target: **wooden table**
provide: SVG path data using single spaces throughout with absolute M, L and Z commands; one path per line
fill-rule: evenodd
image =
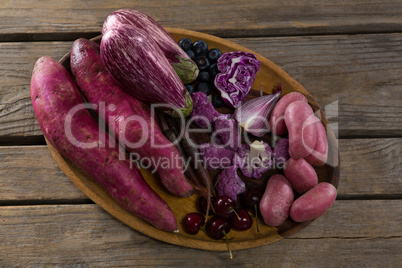
M 69 266 L 73 267 L 120 266 L 188 266 L 216 267 L 237 265 L 248 267 L 400 267 L 402 263 L 402 156 L 402 3 L 397 1 L 281 1 L 213 1 L 126 1 L 122 0 L 104 1 L 8 1 L 2 0 L 0 7 L 0 229 L 0 267 Z M 252 249 L 234 251 L 234 261 L 229 262 L 227 252 L 217 252 L 185 248 L 158 241 L 129 228 L 115 219 L 82 194 L 59 169 L 46 147 L 42 133 L 34 115 L 30 98 L 30 78 L 34 63 L 40 56 L 47 55 L 59 60 L 70 49 L 73 41 L 80 37 L 90 38 L 99 35 L 103 21 L 109 13 L 120 8 L 135 8 L 152 16 L 164 26 L 183 28 L 208 33 L 232 40 L 261 54 L 281 67 L 302 84 L 316 99 L 323 108 L 338 136 L 342 163 L 341 176 L 337 200 L 331 209 L 307 228 L 291 237 L 276 243 Z

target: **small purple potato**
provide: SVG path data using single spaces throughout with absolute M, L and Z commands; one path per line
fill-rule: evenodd
M 319 217 L 323 215 L 333 204 L 335 200 L 337 195 L 337 191 L 335 187 L 331 184 L 327 182 L 323 182 L 318 184 L 293 202 L 293 204 L 290 209 L 290 217 L 296 222 L 302 222 L 311 220 Z
M 285 111 L 285 120 L 286 126 L 288 130 L 289 136 L 289 153 L 292 158 L 303 158 L 310 154 L 313 150 L 315 146 L 316 142 L 317 134 L 316 124 L 320 120 L 314 116 L 314 112 L 309 104 L 302 101 L 296 101 L 289 104 Z
M 294 195 L 292 187 L 289 181 L 282 175 L 276 174 L 271 177 L 268 181 L 265 191 L 261 199 L 259 207 L 262 216 L 265 223 L 270 226 L 278 226 L 285 222 L 289 215 L 289 211 L 294 199 Z
M 328 155 L 328 144 L 326 135 L 326 131 L 322 123 L 321 122 L 316 124 L 317 134 L 317 138 L 315 146 L 312 152 L 307 156 L 305 158 L 307 162 L 314 166 L 320 166 L 324 165 L 327 161 Z
M 308 102 L 307 99 L 302 93 L 298 92 L 291 92 L 282 97 L 277 103 L 271 113 L 269 120 L 270 128 L 272 132 L 276 135 L 283 135 L 287 133 L 287 130 L 284 119 L 285 117 L 285 111 L 289 104 L 295 101 L 302 101 L 306 103 Z
M 306 160 L 302 158 L 298 159 L 293 159 L 291 158 L 285 162 L 284 173 L 286 177 L 290 182 L 293 188 L 297 193 L 302 194 L 306 192 L 318 184 L 318 178 L 316 173 L 314 169 Z

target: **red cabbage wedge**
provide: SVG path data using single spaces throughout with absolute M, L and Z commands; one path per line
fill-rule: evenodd
M 188 84 L 195 81 L 199 73 L 198 68 L 194 61 L 193 62 L 184 50 L 179 46 L 164 28 L 148 15 L 136 10 L 128 9 L 120 9 L 110 14 L 106 19 L 103 25 L 102 34 L 105 34 L 109 29 L 123 25 L 132 25 L 143 30 L 152 38 L 153 38 L 160 48 L 184 84 Z
M 109 30 L 102 36 L 101 47 L 101 54 L 102 60 L 109 71 L 114 77 L 124 88 L 129 93 L 134 97 L 148 104 L 161 104 L 160 108 L 165 112 L 173 116 L 187 116 L 191 113 L 193 106 L 191 97 L 184 85 L 157 44 L 146 32 L 139 28 L 129 25 L 123 25 Z

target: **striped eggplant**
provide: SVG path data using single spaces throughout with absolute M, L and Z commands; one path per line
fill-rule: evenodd
M 159 104 L 160 109 L 173 116 L 189 116 L 193 107 L 192 99 L 182 82 L 155 41 L 144 31 L 131 25 L 121 25 L 118 27 L 112 28 L 103 35 L 101 42 L 101 57 L 107 69 L 129 94 L 147 104 Z
M 102 34 L 104 34 L 111 28 L 126 24 L 135 26 L 147 32 L 149 36 L 151 36 L 159 46 L 180 78 L 184 84 L 188 84 L 192 82 L 197 78 L 199 71 L 197 66 L 175 41 L 164 28 L 148 15 L 136 10 L 128 9 L 120 9 L 110 14 L 106 19 L 103 25 Z

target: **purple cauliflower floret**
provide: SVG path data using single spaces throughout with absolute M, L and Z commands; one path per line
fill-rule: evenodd
M 206 128 L 212 124 L 217 116 L 222 115 L 217 111 L 215 110 L 212 104 L 208 100 L 208 99 L 207 95 L 203 92 L 195 92 L 191 94 L 191 95 L 193 102 L 193 109 L 191 115 L 191 117 L 196 125 L 202 128 Z
M 235 119 L 230 118 L 226 115 L 220 115 L 215 119 L 214 124 L 214 131 L 213 135 L 215 136 L 215 140 L 216 144 L 221 145 L 232 150 L 236 151 L 239 145 L 240 141 L 240 129 Z
M 271 169 L 272 165 L 272 157 L 273 153 L 270 147 L 267 143 L 260 141 L 255 141 L 250 145 L 246 144 L 242 144 L 238 149 L 237 154 L 234 155 L 233 160 L 233 164 L 239 167 L 242 173 L 245 177 L 258 179 L 261 178 L 264 173 Z
M 216 184 L 216 189 L 218 196 L 221 196 L 226 195 L 233 199 L 233 200 L 237 200 L 237 195 L 240 194 L 244 193 L 246 188 L 245 184 L 238 175 L 237 172 L 237 167 L 235 166 L 230 166 L 223 170 L 218 176 L 218 180 Z
M 285 162 L 290 158 L 289 151 L 289 140 L 285 138 L 282 138 L 277 141 L 276 145 L 273 150 L 274 154 L 275 165 L 280 168 L 282 168 Z
M 213 143 L 203 143 L 205 144 L 201 144 L 199 151 L 200 151 L 202 159 L 203 159 L 205 167 L 210 170 L 222 169 L 224 168 L 232 165 L 232 161 L 235 154 L 235 152 L 229 149 L 224 148 L 220 146 L 212 144 Z
M 230 107 L 235 108 L 239 106 L 248 94 L 255 79 L 256 75 L 260 68 L 261 62 L 256 59 L 256 55 L 241 51 L 234 52 L 228 52 L 223 54 L 217 61 L 217 67 L 221 73 L 217 74 L 214 81 L 215 87 L 220 91 L 222 99 Z

